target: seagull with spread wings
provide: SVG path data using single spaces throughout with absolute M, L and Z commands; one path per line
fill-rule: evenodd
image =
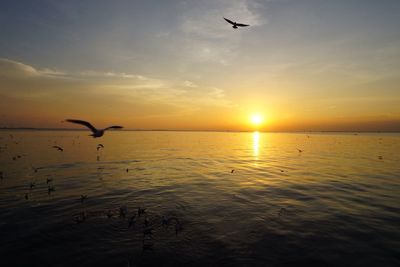
M 238 23 L 236 22 L 234 22 L 224 17 L 224 20 L 233 25 L 232 28 L 237 29 L 239 27 L 243 27 L 250 26 L 250 25 Z
M 97 129 L 90 123 L 86 121 L 73 119 L 68 119 L 65 121 L 69 122 L 83 125 L 89 128 L 92 132 L 91 136 L 94 138 L 97 138 L 103 136 L 105 131 L 109 129 L 120 129 L 124 127 L 120 126 L 112 126 L 102 129 Z

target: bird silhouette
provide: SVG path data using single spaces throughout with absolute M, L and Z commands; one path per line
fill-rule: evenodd
M 250 26 L 250 25 L 238 23 L 230 20 L 226 18 L 224 18 L 224 20 L 231 24 L 232 26 L 233 24 L 232 28 L 237 29 L 239 27 L 243 27 Z
M 93 125 L 86 121 L 73 119 L 68 119 L 65 121 L 69 122 L 83 125 L 89 128 L 92 132 L 91 136 L 94 138 L 97 138 L 103 136 L 105 131 L 109 129 L 120 129 L 124 127 L 122 126 L 110 126 L 106 128 L 102 129 L 96 129 Z
M 98 152 L 100 148 L 104 148 L 104 145 L 102 144 L 98 144 L 96 149 L 97 149 Z
M 64 149 L 62 147 L 58 146 L 57 147 L 56 145 L 52 147 L 55 148 L 59 151 L 63 152 Z
M 297 149 L 299 153 L 303 152 L 303 150 L 297 148 Z
M 82 203 L 89 197 L 86 195 L 81 195 L 80 202 L 81 200 L 81 204 Z

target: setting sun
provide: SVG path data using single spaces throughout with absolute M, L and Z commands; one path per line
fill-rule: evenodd
M 253 125 L 258 126 L 262 124 L 263 122 L 263 117 L 259 114 L 253 114 L 252 116 L 251 114 L 250 120 Z

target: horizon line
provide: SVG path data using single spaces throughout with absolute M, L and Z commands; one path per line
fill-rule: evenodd
M 160 132 L 164 131 L 168 132 L 239 132 L 237 133 L 244 132 L 255 132 L 276 133 L 400 133 L 400 131 L 389 131 L 367 130 L 287 130 L 277 131 L 255 130 L 227 130 L 229 129 L 224 130 L 208 129 L 168 129 L 138 129 L 126 128 L 128 129 L 116 130 L 112 130 L 115 131 L 152 131 L 154 132 L 158 131 Z M 49 131 L 87 131 L 87 129 L 75 128 L 64 128 L 30 127 L 0 127 L 0 130 L 26 130 Z

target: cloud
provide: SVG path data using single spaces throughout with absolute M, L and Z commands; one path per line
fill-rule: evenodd
M 186 80 L 183 82 L 183 85 L 186 87 L 194 88 L 199 87 L 194 83 L 190 81 Z
M 64 76 L 65 73 L 47 68 L 43 69 L 37 69 L 29 65 L 16 61 L 4 58 L 0 58 L 0 76 L 11 78 L 22 78 L 45 77 L 51 77 Z
M 231 103 L 225 97 L 224 90 L 211 87 L 203 86 L 188 80 L 162 79 L 149 77 L 138 74 L 132 74 L 123 72 L 103 71 L 90 70 L 74 73 L 55 71 L 47 68 L 41 69 L 19 62 L 7 59 L 0 59 L 0 95 L 17 99 L 23 99 L 35 102 L 46 102 L 50 113 L 55 103 L 66 106 L 71 105 L 79 106 L 82 111 L 96 105 L 96 109 L 110 104 L 132 109 L 139 113 L 138 106 L 143 110 L 148 110 L 150 114 L 156 113 L 160 116 L 178 112 L 192 112 L 207 107 L 218 107 L 227 106 Z

